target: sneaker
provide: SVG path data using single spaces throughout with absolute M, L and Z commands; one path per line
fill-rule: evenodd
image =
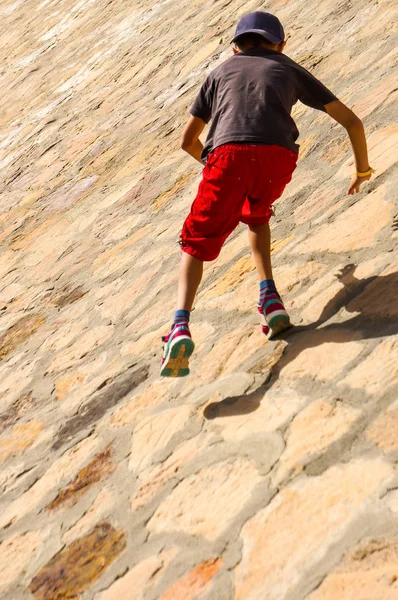
M 162 338 L 163 346 L 163 354 L 160 375 L 164 377 L 183 377 L 188 375 L 190 371 L 188 366 L 189 358 L 192 354 L 195 346 L 190 333 L 188 323 L 179 323 L 173 327 L 169 334 Z
M 261 327 L 262 331 L 267 338 L 271 339 L 278 334 L 292 326 L 290 320 L 288 313 L 286 311 L 279 294 L 275 291 L 268 294 L 261 305 L 258 305 L 258 310 L 260 314 Z

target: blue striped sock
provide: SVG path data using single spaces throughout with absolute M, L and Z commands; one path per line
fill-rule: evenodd
M 274 280 L 272 279 L 267 279 L 262 281 L 261 281 L 259 285 L 260 289 L 259 306 L 261 306 L 264 302 L 265 297 L 271 294 L 276 294 L 278 297 L 279 295 L 276 289 Z
M 177 310 L 175 313 L 172 327 L 174 327 L 179 324 L 184 323 L 189 323 L 190 315 L 190 311 L 184 310 Z

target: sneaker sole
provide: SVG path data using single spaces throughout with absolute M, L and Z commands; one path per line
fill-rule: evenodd
M 184 338 L 180 340 L 177 340 L 170 350 L 170 354 L 164 363 L 161 368 L 160 375 L 164 377 L 183 377 L 189 375 L 190 371 L 188 365 L 190 356 L 191 356 L 194 350 L 194 342 L 189 338 Z
M 289 316 L 287 315 L 279 315 L 270 320 L 268 325 L 270 329 L 266 337 L 270 340 L 280 333 L 292 327 Z

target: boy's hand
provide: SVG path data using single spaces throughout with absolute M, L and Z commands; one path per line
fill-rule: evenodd
M 356 193 L 358 193 L 362 184 L 367 181 L 371 179 L 371 174 L 364 177 L 359 177 L 355 174 L 354 176 L 347 191 L 347 195 L 353 195 Z

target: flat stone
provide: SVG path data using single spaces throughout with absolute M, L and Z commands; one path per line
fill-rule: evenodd
M 94 600 L 120 600 L 124 598 L 131 600 L 144 600 L 147 593 L 155 587 L 175 555 L 175 549 L 165 550 L 154 556 L 150 556 L 131 569 L 122 577 L 116 581 L 105 591 L 95 595 Z
M 112 337 L 115 329 L 111 326 L 100 326 L 98 327 L 94 327 L 82 335 L 70 346 L 56 355 L 48 367 L 48 372 L 51 373 L 62 371 L 74 365 L 79 360 L 103 344 Z
M 216 539 L 233 521 L 236 515 L 250 499 L 253 491 L 260 482 L 261 478 L 251 461 L 240 457 L 233 462 L 223 462 L 203 469 L 196 474 L 185 478 L 160 505 L 147 525 L 149 531 L 156 534 L 178 532 L 194 536 L 200 535 L 211 541 Z
M 15 456 L 23 453 L 25 449 L 34 444 L 41 432 L 43 425 L 41 422 L 35 421 L 31 421 L 27 423 L 14 426 L 11 433 L 0 438 L 0 465 L 11 456 Z
M 59 508 L 65 504 L 69 507 L 73 506 L 78 502 L 82 495 L 86 493 L 93 485 L 105 479 L 114 471 L 115 467 L 112 461 L 112 450 L 110 444 L 105 449 L 94 457 L 77 475 L 73 482 L 59 492 L 58 496 L 47 506 L 47 510 L 51 511 Z
M 340 564 L 327 575 L 317 590 L 308 596 L 308 600 L 351 600 L 355 598 L 359 600 L 395 600 L 397 596 L 398 570 L 397 566 L 398 556 L 398 540 L 395 536 L 362 541 L 346 554 Z
M 398 316 L 398 308 L 396 298 L 398 287 L 398 262 L 394 262 L 379 273 L 377 279 L 369 283 L 363 292 L 351 301 L 346 309 L 353 312 L 359 312 L 367 317 L 384 319 L 396 319 Z
M 338 216 L 332 224 L 326 224 L 320 227 L 315 234 L 294 249 L 294 253 L 307 253 L 317 251 L 328 251 L 334 253 L 344 252 L 372 246 L 378 238 L 382 229 L 391 224 L 393 213 L 393 205 L 385 199 L 387 192 L 386 186 L 382 185 Z
M 45 322 L 44 316 L 32 314 L 23 317 L 14 324 L 10 329 L 0 336 L 0 361 L 8 355 L 13 352 L 38 330 Z
M 77 414 L 68 420 L 58 433 L 57 437 L 54 441 L 52 448 L 57 449 L 63 446 L 63 444 L 71 439 L 78 432 L 86 428 L 100 420 L 108 410 L 114 407 L 117 403 L 131 392 L 143 382 L 148 376 L 148 370 L 147 366 L 141 364 L 138 368 L 132 367 L 127 369 L 108 380 L 101 376 L 101 381 L 97 381 L 96 387 L 97 393 L 92 395 Z
M 352 341 L 355 336 L 350 331 L 338 330 L 330 332 L 321 330 L 303 335 L 297 340 L 290 356 L 287 352 L 281 360 L 282 368 L 280 378 L 284 380 L 295 380 L 299 377 L 306 377 L 318 381 L 330 381 L 338 379 L 341 373 L 346 369 L 350 362 L 356 359 L 363 350 L 363 344 L 358 341 Z
M 313 566 L 326 555 L 329 549 L 340 540 L 351 523 L 369 508 L 373 507 L 393 476 L 393 467 L 379 459 L 373 460 L 358 459 L 346 464 L 332 467 L 320 476 L 312 478 L 302 477 L 282 489 L 266 508 L 260 511 L 244 525 L 241 535 L 243 542 L 242 560 L 236 569 L 236 600 L 258 600 L 265 597 L 269 600 L 278 600 L 290 593 L 305 574 L 309 574 Z
M 359 417 L 362 412 L 333 399 L 314 401 L 294 417 L 290 427 L 285 450 L 280 460 L 280 466 L 275 478 L 276 485 L 287 476 L 291 470 L 309 462 L 312 456 L 323 451 L 345 434 Z
M 21 577 L 33 558 L 41 554 L 43 546 L 50 534 L 50 528 L 44 528 L 39 531 L 31 531 L 21 534 L 17 534 L 5 539 L 0 546 L 0 592 L 5 593 L 12 583 Z
M 133 395 L 128 401 L 113 412 L 109 420 L 111 426 L 116 427 L 121 427 L 133 424 L 164 402 L 167 396 L 167 392 L 163 381 L 155 381 L 140 393 Z
M 238 441 L 248 438 L 252 435 L 276 431 L 285 424 L 308 402 L 308 398 L 297 393 L 294 389 L 287 387 L 273 388 L 262 395 L 255 394 L 253 398 L 244 396 L 217 402 L 211 402 L 204 408 L 204 413 L 207 420 L 205 428 L 210 431 L 219 432 L 226 441 Z
M 2 434 L 4 430 L 13 426 L 17 421 L 23 417 L 28 413 L 31 413 L 32 408 L 38 405 L 38 402 L 31 392 L 30 392 L 19 397 L 11 406 L 8 410 L 0 414 L 0 434 Z M 0 440 L 0 446 L 1 444 L 1 438 Z
M 398 375 L 398 337 L 394 336 L 381 341 L 374 351 L 341 381 L 341 385 L 347 385 L 355 389 L 362 389 L 368 394 L 374 394 L 378 395 L 386 393 L 390 388 L 394 386 Z
M 393 405 L 382 414 L 372 423 L 370 425 L 365 432 L 367 438 L 375 443 L 383 451 L 387 453 L 398 450 L 398 438 L 397 434 L 398 416 L 398 407 Z
M 68 480 L 82 465 L 92 453 L 99 444 L 97 436 L 92 436 L 82 441 L 66 452 L 58 459 L 54 461 L 50 467 L 42 477 L 23 494 L 7 506 L 0 517 L 0 527 L 4 527 L 10 523 L 14 523 L 36 508 L 41 504 L 45 497 L 51 493 L 62 480 Z
M 170 479 L 180 476 L 181 469 L 194 460 L 198 460 L 202 453 L 209 448 L 214 436 L 202 433 L 186 441 L 182 442 L 165 461 L 150 467 L 140 473 L 138 478 L 137 485 L 132 499 L 131 506 L 133 511 L 137 510 L 150 503 L 154 497 Z
M 214 577 L 222 567 L 222 560 L 218 558 L 208 560 L 200 564 L 173 584 L 167 591 L 163 593 L 159 600 L 194 600 L 208 592 Z
M 57 598 L 72 598 L 81 594 L 93 584 L 109 566 L 126 549 L 126 537 L 124 532 L 115 530 L 110 524 L 105 522 L 96 526 L 89 534 L 77 540 L 57 554 L 42 568 L 32 580 L 29 586 L 29 590 L 37 600 L 44 600 L 50 597 Z
M 78 520 L 76 524 L 65 533 L 62 537 L 62 542 L 68 545 L 77 539 L 87 534 L 100 520 L 104 520 L 105 517 L 109 517 L 115 508 L 116 502 L 116 498 L 109 490 L 102 488 L 98 496 L 82 518 Z
M 165 448 L 174 435 L 184 431 L 186 425 L 193 412 L 192 407 L 188 405 L 163 411 L 157 414 L 146 417 L 134 428 L 129 468 L 138 472 L 141 471 L 150 465 L 153 457 L 156 452 Z

